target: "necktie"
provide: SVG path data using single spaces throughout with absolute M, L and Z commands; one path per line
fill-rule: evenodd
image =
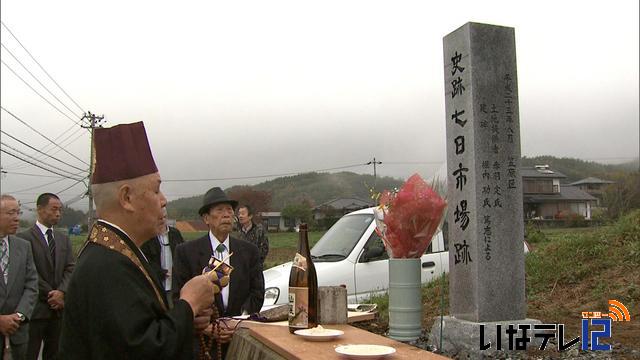
M 216 301 L 219 302 L 219 309 L 223 314 L 226 309 L 225 293 L 226 291 L 228 294 L 228 288 L 226 287 L 222 289 L 220 293 L 216 294 Z M 225 245 L 221 242 L 216 248 L 215 253 L 216 251 L 216 257 L 221 261 L 223 261 L 225 251 L 227 250 Z
M 47 229 L 46 234 L 49 249 L 53 265 L 55 266 L 55 246 L 56 248 L 55 240 L 53 236 L 52 229 Z
M 3 274 L 3 279 L 6 285 L 7 282 L 8 276 L 8 264 L 9 260 L 8 251 L 8 241 L 7 239 L 3 239 L 1 240 L 0 249 L 0 264 L 1 270 Z
M 219 256 L 219 260 L 223 261 L 225 250 L 226 252 L 226 246 L 222 243 L 220 243 L 216 248 L 217 255 Z

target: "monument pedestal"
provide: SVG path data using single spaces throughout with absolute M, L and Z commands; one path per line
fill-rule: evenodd
M 541 321 L 534 319 L 529 319 L 489 322 L 480 323 L 463 320 L 450 316 L 443 316 L 442 349 L 440 347 L 440 328 L 441 322 L 440 317 L 436 317 L 429 336 L 428 344 L 439 350 L 442 353 L 449 355 L 468 355 L 472 358 L 481 358 L 485 356 L 494 356 L 500 352 L 525 352 L 521 350 L 515 350 L 515 345 L 516 339 L 521 337 L 522 331 L 517 328 L 517 325 L 530 325 L 531 330 L 527 331 L 527 335 L 530 337 L 531 341 L 526 344 L 527 349 L 538 349 L 542 342 L 542 338 L 533 336 L 534 332 L 532 327 L 536 324 L 541 324 Z M 519 330 L 512 336 L 513 341 L 512 350 L 509 350 L 509 336 L 506 332 L 510 324 Z M 499 351 L 497 342 L 498 336 L 497 332 L 498 326 L 496 325 L 500 325 L 500 350 Z M 481 345 L 490 343 L 490 348 L 481 351 Z M 480 325 L 484 325 L 484 331 L 483 338 L 481 339 Z

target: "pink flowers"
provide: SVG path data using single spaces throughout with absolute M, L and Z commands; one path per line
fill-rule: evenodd
M 376 210 L 377 231 L 383 240 L 391 258 L 417 258 L 421 256 L 430 244 L 432 238 L 438 227 L 447 203 L 417 174 L 413 174 L 399 190 L 393 192 L 386 190 L 380 195 L 380 205 Z

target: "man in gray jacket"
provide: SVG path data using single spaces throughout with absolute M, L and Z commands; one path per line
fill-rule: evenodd
M 38 296 L 38 279 L 29 242 L 14 235 L 18 228 L 20 212 L 19 204 L 15 198 L 9 195 L 0 195 L 0 309 L 0 342 L 2 346 L 0 350 L 0 359 L 4 357 L 5 342 L 10 341 L 12 359 L 25 359 L 28 341 L 28 323 L 24 323 L 31 317 Z

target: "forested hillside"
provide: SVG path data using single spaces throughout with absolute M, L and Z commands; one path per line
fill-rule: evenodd
M 348 197 L 356 197 L 366 200 L 370 198 L 369 189 L 375 186 L 378 191 L 402 186 L 403 180 L 389 177 L 378 178 L 375 182 L 373 175 L 364 175 L 351 172 L 327 173 L 320 173 L 313 172 L 297 175 L 277 178 L 251 186 L 235 186 L 224 190 L 228 191 L 239 191 L 244 188 L 249 188 L 259 192 L 266 192 L 272 196 L 268 210 L 279 211 L 288 205 L 298 204 L 304 201 L 313 206 L 318 205 L 335 198 Z M 618 165 L 609 165 L 572 158 L 559 158 L 552 156 L 522 157 L 522 166 L 548 165 L 553 169 L 566 175 L 565 184 L 592 176 L 608 180 L 618 181 L 622 174 L 638 170 L 638 160 Z M 169 217 L 180 219 L 198 219 L 197 210 L 201 206 L 202 195 L 174 200 L 168 204 Z
M 328 173 L 320 173 L 312 172 L 298 175 L 278 178 L 252 186 L 254 190 L 267 192 L 271 194 L 271 202 L 269 210 L 278 211 L 288 205 L 295 204 L 305 201 L 314 206 L 336 198 L 347 197 L 355 197 L 367 200 L 370 196 L 369 189 L 376 185 L 377 191 L 402 186 L 403 180 L 389 177 L 378 177 L 376 182 L 372 175 L 363 175 L 350 172 Z M 180 219 L 197 219 L 197 209 L 201 206 L 202 196 L 195 196 L 171 201 L 168 206 L 169 217 Z M 235 186 L 224 190 L 228 192 L 236 190 L 241 186 Z
M 310 200 L 313 205 L 318 205 L 335 198 L 346 197 L 357 197 L 365 200 L 370 198 L 369 189 L 374 186 L 374 177 L 370 175 L 363 175 L 350 172 L 342 172 L 338 173 L 310 173 L 287 177 L 282 177 L 253 186 L 257 190 L 268 191 L 272 193 L 272 209 L 281 209 L 290 204 L 300 202 L 304 200 Z M 391 189 L 402 185 L 403 181 L 389 177 L 377 178 L 376 187 L 379 191 L 383 189 Z
M 535 165 L 549 165 L 552 169 L 560 172 L 568 177 L 563 182 L 569 183 L 589 177 L 596 177 L 607 180 L 616 180 L 616 175 L 621 172 L 638 171 L 638 161 L 636 160 L 627 163 L 615 165 L 607 165 L 595 162 L 582 160 L 574 158 L 559 158 L 552 156 L 539 156 L 535 157 L 522 157 L 522 167 L 531 167 Z

